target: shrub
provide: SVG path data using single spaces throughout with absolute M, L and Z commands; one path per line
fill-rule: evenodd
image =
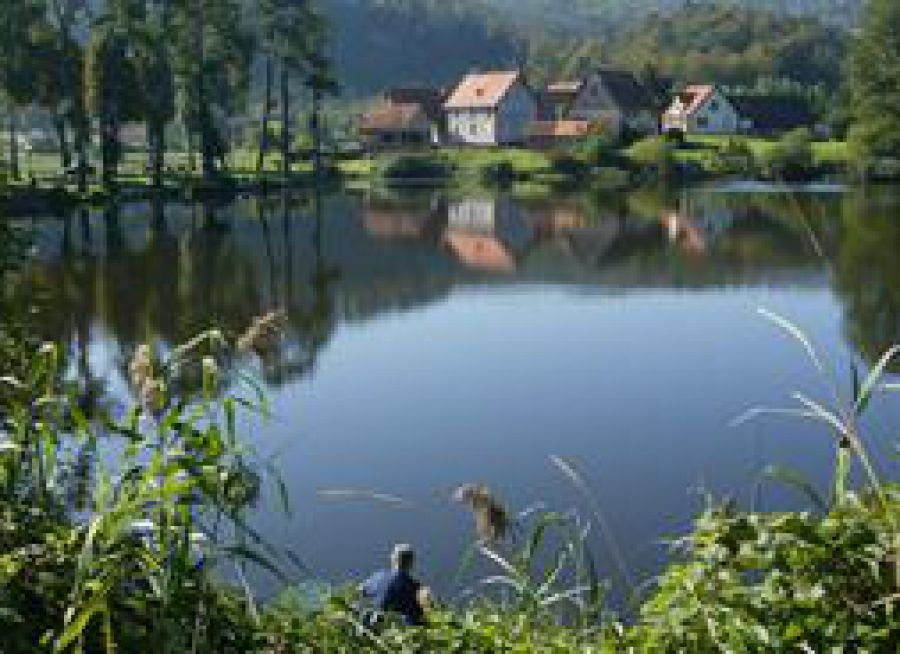
M 752 151 L 746 141 L 736 138 L 730 138 L 710 155 L 706 162 L 706 166 L 709 171 L 718 174 L 752 174 L 755 169 L 755 159 Z
M 811 132 L 804 127 L 787 133 L 779 140 L 763 158 L 763 165 L 768 176 L 774 179 L 783 179 L 787 180 L 808 178 L 812 173 L 815 166 L 814 154 L 812 146 L 813 140 Z
M 391 158 L 383 168 L 382 175 L 387 181 L 416 181 L 439 180 L 444 179 L 451 174 L 451 168 L 447 161 L 437 156 L 425 154 L 403 154 Z
M 520 176 L 512 162 L 504 160 L 499 162 L 490 162 L 484 165 L 481 169 L 481 176 L 483 181 L 488 184 L 495 184 L 503 186 L 508 185 L 516 181 Z
M 659 136 L 652 136 L 638 142 L 631 147 L 630 151 L 632 160 L 643 167 L 652 169 L 661 178 L 668 178 L 673 174 L 675 166 L 675 148 L 666 138 Z
M 568 152 L 562 151 L 555 151 L 550 156 L 550 169 L 553 174 L 575 181 L 583 179 L 588 174 L 588 167 L 585 161 Z

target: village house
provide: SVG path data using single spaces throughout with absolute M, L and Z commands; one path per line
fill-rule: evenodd
M 736 134 L 741 128 L 740 115 L 731 100 L 719 89 L 713 85 L 691 85 L 677 95 L 662 117 L 662 128 L 664 132 L 680 132 L 684 134 Z
M 795 96 L 763 95 L 742 95 L 729 98 L 740 116 L 740 131 L 744 133 L 750 133 L 762 135 L 770 135 L 805 127 L 813 127 L 815 120 L 812 109 L 807 101 L 802 98 Z
M 556 82 L 548 86 L 544 93 L 543 118 L 555 121 L 563 120 L 595 123 L 602 129 L 617 136 L 628 130 L 640 133 L 655 133 L 659 123 L 652 93 L 639 82 L 632 73 L 607 68 L 598 68 L 580 80 Z
M 582 120 L 563 120 L 540 120 L 533 122 L 529 128 L 527 142 L 529 146 L 536 148 L 549 148 L 562 146 L 584 138 L 590 135 L 592 128 L 592 123 Z
M 442 95 L 440 91 L 424 87 L 403 87 L 388 90 L 372 108 L 363 115 L 359 127 L 360 135 L 365 147 L 372 150 L 431 146 L 440 144 L 444 138 L 445 124 L 442 108 Z
M 466 75 L 444 103 L 447 119 L 448 140 L 451 144 L 489 146 L 523 144 L 527 138 L 529 126 L 537 118 L 537 100 L 525 82 L 521 71 L 496 71 L 483 73 L 473 73 Z
M 785 95 L 727 95 L 713 85 L 688 86 L 682 93 L 678 94 L 663 117 L 663 130 L 668 132 L 677 131 L 687 134 L 750 134 L 771 135 L 803 127 L 813 128 L 815 121 L 811 107 L 803 98 Z

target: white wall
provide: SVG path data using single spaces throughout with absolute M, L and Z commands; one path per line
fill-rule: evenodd
M 522 83 L 517 83 L 506 95 L 497 109 L 448 109 L 448 129 L 450 142 L 455 144 L 484 145 L 516 144 L 524 142 L 530 125 L 536 119 L 537 113 L 537 104 L 530 91 Z
M 493 109 L 454 109 L 448 111 L 448 129 L 450 142 L 456 144 L 489 145 L 495 144 L 496 121 Z

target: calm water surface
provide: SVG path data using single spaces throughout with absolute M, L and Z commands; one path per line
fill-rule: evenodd
M 36 258 L 28 282 L 51 308 L 44 320 L 48 335 L 69 343 L 73 374 L 93 379 L 114 402 L 128 396 L 122 373 L 133 348 L 151 335 L 176 344 L 213 325 L 238 335 L 254 315 L 284 306 L 291 324 L 282 349 L 263 366 L 275 417 L 263 427 L 250 423 L 248 437 L 278 460 L 293 499 L 292 517 L 261 507 L 256 521 L 270 541 L 293 548 L 324 580 L 354 579 L 381 564 L 392 543 L 403 539 L 419 546 L 424 576 L 449 594 L 461 553 L 473 537 L 468 516 L 448 498 L 460 482 L 486 481 L 516 509 L 541 501 L 551 508 L 586 507 L 547 457 L 559 454 L 577 463 L 605 508 L 610 528 L 636 578 L 652 575 L 665 552 L 661 539 L 683 533 L 702 503 L 698 488 L 767 508 L 797 505 L 789 492 L 768 486 L 755 493 L 753 479 L 767 462 L 791 465 L 821 484 L 829 478 L 831 444 L 817 427 L 771 419 L 736 428 L 728 424 L 752 405 L 783 406 L 796 389 L 821 397 L 824 389 L 799 347 L 756 314 L 761 306 L 792 318 L 827 351 L 845 380 L 852 361 L 869 361 L 900 336 L 900 192 L 845 194 L 828 187 L 795 194 L 758 188 L 724 187 L 673 194 L 645 193 L 619 198 L 470 196 L 426 192 L 239 201 L 225 206 L 135 204 L 52 219 L 25 221 L 37 234 Z M 866 425 L 886 469 L 900 417 L 899 403 L 880 397 Z M 403 497 L 402 506 L 321 494 L 333 489 L 358 489 Z

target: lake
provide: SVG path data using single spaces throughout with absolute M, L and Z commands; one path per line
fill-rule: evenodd
M 754 483 L 768 462 L 793 467 L 824 489 L 830 476 L 833 445 L 821 427 L 770 417 L 734 427 L 733 420 L 753 406 L 786 407 L 794 390 L 825 399 L 827 388 L 798 345 L 757 313 L 762 307 L 795 321 L 826 353 L 843 385 L 849 387 L 851 362 L 870 363 L 900 336 L 900 194 L 890 188 L 851 193 L 827 186 L 791 191 L 760 186 L 720 186 L 673 192 L 648 191 L 619 196 L 467 194 L 437 191 L 345 193 L 238 201 L 220 206 L 134 203 L 49 219 L 21 220 L 35 235 L 34 258 L 25 282 L 47 307 L 41 318 L 46 335 L 67 344 L 72 375 L 88 378 L 112 404 L 128 397 L 123 371 L 135 346 L 151 336 L 175 345 L 212 326 L 238 336 L 254 316 L 283 307 L 290 321 L 283 345 L 259 370 L 269 390 L 273 416 L 265 425 L 247 421 L 247 437 L 279 464 L 293 500 L 290 518 L 267 505 L 258 510 L 256 524 L 271 542 L 293 548 L 319 578 L 334 582 L 356 579 L 383 563 L 394 541 L 409 541 L 419 549 L 421 573 L 446 595 L 453 595 L 458 562 L 473 536 L 471 519 L 449 496 L 461 482 L 486 482 L 516 510 L 542 502 L 549 508 L 590 513 L 583 498 L 548 458 L 559 455 L 577 465 L 606 514 L 607 527 L 636 579 L 651 577 L 666 554 L 665 539 L 685 533 L 709 493 L 768 510 L 803 505 L 791 489 Z M 897 399 L 878 396 L 864 425 L 884 471 L 897 473 L 892 454 L 900 416 Z M 596 536 L 606 574 L 613 574 L 607 540 Z M 385 493 L 403 502 L 368 500 L 361 492 Z

